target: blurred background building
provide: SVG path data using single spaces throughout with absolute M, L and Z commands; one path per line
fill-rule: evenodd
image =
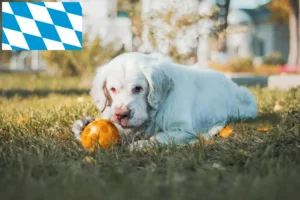
M 287 60 L 289 48 L 289 38 L 288 25 L 270 23 L 270 11 L 265 7 L 271 2 L 267 0 L 255 1 L 249 1 L 231 0 L 228 17 L 228 31 L 226 39 L 227 50 L 225 54 L 214 50 L 211 48 L 209 35 L 214 24 L 211 20 L 206 19 L 200 20 L 196 23 L 182 29 L 176 33 L 175 44 L 180 54 L 189 53 L 192 51 L 197 51 L 197 56 L 202 65 L 205 65 L 207 60 L 214 60 L 224 62 L 231 58 L 236 56 L 243 57 L 251 56 L 259 61 L 261 57 L 272 53 L 276 51 L 280 52 L 283 57 Z M 150 16 L 155 12 L 165 12 L 168 10 L 173 9 L 177 11 L 174 18 L 184 15 L 189 14 L 207 15 L 217 6 L 218 0 L 187 0 L 183 1 L 177 0 L 167 0 L 163 1 L 157 0 L 143 0 L 143 5 L 142 14 L 144 18 Z M 166 53 L 171 44 L 168 38 L 163 38 L 165 34 L 163 32 L 168 32 L 168 27 L 158 22 L 157 18 L 154 18 L 151 25 L 145 24 L 143 35 L 144 44 L 140 51 L 153 51 L 154 49 L 149 40 L 150 28 L 153 24 L 161 28 L 155 30 L 156 37 L 161 37 L 161 41 L 157 44 L 159 51 Z
M 84 0 L 83 5 L 83 32 L 88 34 L 91 39 L 96 36 L 99 36 L 102 40 L 104 46 L 113 42 L 117 49 L 124 47 L 126 51 L 132 51 L 132 41 L 131 20 L 129 17 L 128 13 L 123 12 L 118 10 L 117 5 L 117 0 Z
M 83 10 L 83 32 L 91 40 L 97 36 L 101 37 L 101 45 L 113 44 L 115 50 L 123 49 L 126 51 L 137 51 L 146 52 L 159 51 L 166 54 L 172 46 L 176 47 L 178 54 L 186 55 L 187 54 L 196 56 L 199 64 L 202 66 L 207 66 L 209 61 L 227 62 L 230 58 L 252 56 L 259 63 L 262 57 L 271 53 L 277 50 L 287 60 L 289 49 L 289 33 L 288 25 L 269 22 L 270 12 L 267 7 L 271 0 L 253 0 L 249 1 L 231 0 L 227 20 L 228 24 L 226 41 L 226 51 L 219 51 L 214 48 L 211 42 L 210 35 L 213 30 L 215 22 L 207 17 L 180 29 L 172 30 L 172 23 L 186 15 L 198 15 L 205 16 L 212 12 L 216 7 L 218 3 L 221 5 L 224 0 L 151 0 L 141 0 L 141 18 L 143 22 L 143 29 L 139 38 L 132 31 L 132 22 L 131 13 L 118 8 L 118 0 L 82 0 Z M 32 70 L 45 69 L 46 66 L 38 51 L 25 51 L 23 52 L 14 52 L 10 64 L 10 69 L 23 69 L 27 68 Z M 175 10 L 170 20 L 169 25 L 155 17 L 153 13 L 167 13 L 171 10 Z M 156 42 L 154 47 L 151 37 L 155 37 Z

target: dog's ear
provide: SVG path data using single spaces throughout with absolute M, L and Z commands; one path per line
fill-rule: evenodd
M 107 71 L 106 73 L 107 67 L 107 65 L 105 65 L 98 68 L 97 69 L 92 83 L 92 87 L 90 91 L 90 94 L 92 98 L 93 102 L 96 106 L 101 112 L 101 113 L 105 110 L 106 106 L 111 106 L 112 102 L 112 99 L 106 87 Z
M 161 70 L 159 66 L 146 66 L 142 68 L 142 71 L 148 82 L 149 88 L 148 96 L 147 99 L 150 106 L 154 109 L 158 109 L 160 105 L 167 97 L 169 93 L 173 88 L 174 87 L 174 83 L 171 78 L 168 77 L 162 69 Z

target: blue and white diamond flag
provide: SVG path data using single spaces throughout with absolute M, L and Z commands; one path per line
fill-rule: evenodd
M 82 50 L 82 6 L 80 2 L 34 2 L 30 3 L 24 2 L 2 2 L 2 50 Z

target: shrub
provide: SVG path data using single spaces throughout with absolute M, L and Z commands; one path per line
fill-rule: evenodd
M 118 51 L 114 50 L 113 46 L 112 44 L 105 46 L 101 46 L 101 39 L 98 37 L 91 41 L 89 41 L 87 35 L 84 35 L 82 39 L 83 39 L 83 46 L 82 50 L 78 51 L 44 51 L 42 54 L 44 59 L 48 65 L 49 68 L 56 68 L 59 75 L 68 76 L 74 76 L 92 73 L 96 67 L 106 62 L 124 51 L 122 49 Z
M 252 72 L 254 71 L 254 67 L 253 62 L 251 57 L 237 57 L 231 60 L 230 59 L 229 65 L 230 71 L 235 72 Z
M 12 51 L 0 50 L 0 67 L 7 67 L 9 65 L 10 59 L 12 55 Z
M 286 62 L 279 52 L 274 52 L 268 55 L 263 57 L 263 64 L 268 65 L 284 65 Z

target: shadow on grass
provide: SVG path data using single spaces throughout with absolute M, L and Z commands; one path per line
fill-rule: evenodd
M 249 87 L 251 86 L 254 87 L 252 86 L 266 87 L 268 84 L 268 77 L 266 76 L 249 76 L 247 77 L 233 77 L 232 80 L 232 82 L 233 80 L 236 84 L 245 86 Z
M 275 113 L 267 113 L 263 114 L 260 114 L 257 118 L 253 119 L 249 119 L 242 122 L 245 122 L 250 124 L 265 123 L 272 124 L 274 125 L 279 124 L 282 120 L 282 119 L 279 114 Z
M 10 90 L 0 90 L 0 97 L 5 97 L 9 99 L 14 97 L 17 96 L 24 98 L 28 98 L 34 96 L 42 97 L 46 97 L 51 94 L 70 95 L 87 95 L 89 94 L 89 90 L 87 89 L 63 89 L 59 90 L 55 89 L 56 90 L 38 89 L 34 90 L 16 89 L 12 89 Z

